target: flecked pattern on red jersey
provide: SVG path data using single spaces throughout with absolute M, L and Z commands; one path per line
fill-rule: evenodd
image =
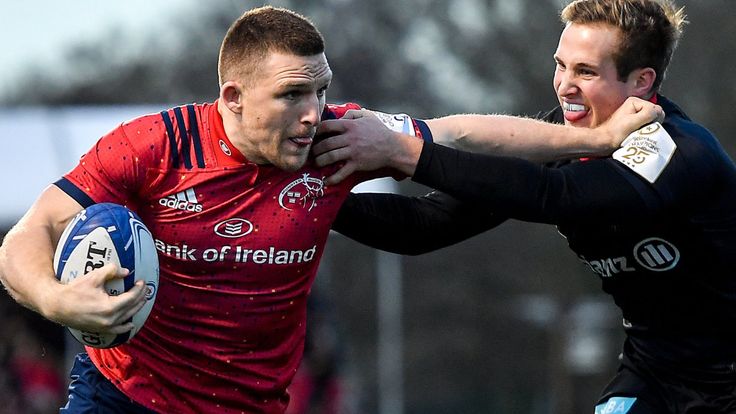
M 145 326 L 131 342 L 112 349 L 86 349 L 97 367 L 113 383 L 140 404 L 163 413 L 221 413 L 282 412 L 289 401 L 285 391 L 301 360 L 305 332 L 306 302 L 330 228 L 340 206 L 356 182 L 373 177 L 355 175 L 337 186 L 324 187 L 322 179 L 336 170 L 335 166 L 320 168 L 309 165 L 296 172 L 285 172 L 271 166 L 261 166 L 248 162 L 227 139 L 215 104 L 185 106 L 126 122 L 102 138 L 65 178 L 96 202 L 116 202 L 135 210 L 153 233 L 160 258 L 161 280 L 155 306 Z M 357 105 L 327 107 L 325 116 L 338 117 Z

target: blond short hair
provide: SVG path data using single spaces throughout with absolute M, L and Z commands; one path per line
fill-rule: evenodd
M 667 68 L 682 33 L 684 26 L 687 22 L 684 7 L 677 8 L 671 0 L 574 0 L 561 11 L 560 17 L 564 24 L 604 24 L 619 28 L 621 35 L 618 51 L 613 56 L 619 78 L 623 80 L 635 69 L 649 67 L 653 68 L 657 74 L 652 90 L 658 90 L 665 76 Z

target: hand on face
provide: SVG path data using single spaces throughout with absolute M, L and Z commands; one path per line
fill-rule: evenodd
M 648 101 L 635 97 L 629 97 L 624 102 L 610 117 L 607 121 L 597 127 L 607 138 L 611 145 L 612 150 L 618 148 L 623 140 L 630 134 L 643 126 L 653 122 L 661 122 L 664 118 L 664 111 L 660 106 Z
M 317 165 L 323 166 L 339 162 L 345 163 L 335 174 L 327 178 L 326 183 L 331 185 L 339 182 L 356 171 L 371 171 L 381 168 L 390 166 L 392 155 L 397 150 L 397 133 L 387 128 L 370 110 L 349 110 L 342 119 L 322 121 L 317 130 L 317 140 L 322 136 L 327 137 L 313 146 L 313 151 Z

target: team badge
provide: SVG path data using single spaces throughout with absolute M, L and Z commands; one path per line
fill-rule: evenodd
M 666 167 L 674 153 L 677 146 L 667 131 L 663 128 L 661 124 L 655 122 L 644 127 L 630 134 L 622 143 L 621 148 L 614 152 L 612 157 L 626 166 L 653 184 Z
M 316 205 L 318 199 L 324 196 L 324 184 L 323 180 L 309 176 L 309 173 L 304 173 L 301 178 L 293 181 L 282 190 L 279 196 L 279 203 L 282 208 L 290 211 L 296 208 L 305 209 L 310 212 Z

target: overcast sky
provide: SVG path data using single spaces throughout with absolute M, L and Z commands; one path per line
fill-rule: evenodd
M 51 69 L 62 61 L 63 51 L 76 43 L 92 41 L 104 35 L 113 26 L 143 39 L 152 31 L 165 29 L 166 25 L 156 24 L 163 16 L 180 11 L 185 12 L 195 4 L 195 0 L 155 0 L 96 1 L 90 0 L 56 1 L 30 1 L 5 1 L 0 14 L 0 31 L 2 64 L 0 64 L 0 91 L 13 83 L 21 71 L 31 65 L 47 66 Z M 0 140 L 6 149 L 0 153 L 0 189 L 13 196 L 0 199 L 0 226 L 11 224 L 24 212 L 44 187 L 71 167 L 60 162 L 64 151 L 71 151 L 63 162 L 74 162 L 90 143 L 121 120 L 143 113 L 141 108 L 121 116 L 122 108 L 111 110 L 112 114 L 97 114 L 93 118 L 82 112 L 37 109 L 30 112 L 16 113 L 11 109 L 0 113 Z M 28 174 L 29 165 L 24 155 L 31 152 L 38 162 Z M 63 152 L 53 145 L 62 135 L 66 142 Z M 23 172 L 24 180 L 15 180 L 13 173 Z M 15 138 L 33 136 L 33 140 Z
M 81 0 L 65 1 L 40 1 L 30 0 L 4 2 L 0 16 L 0 39 L 2 39 L 2 65 L 0 65 L 0 88 L 4 88 L 13 82 L 19 72 L 30 63 L 52 66 L 58 63 L 63 50 L 71 44 L 82 42 L 100 36 L 108 28 L 116 26 L 128 32 L 143 35 L 161 29 L 162 25 L 154 24 L 168 14 L 180 12 L 195 7 L 196 0 L 136 0 L 114 1 Z

